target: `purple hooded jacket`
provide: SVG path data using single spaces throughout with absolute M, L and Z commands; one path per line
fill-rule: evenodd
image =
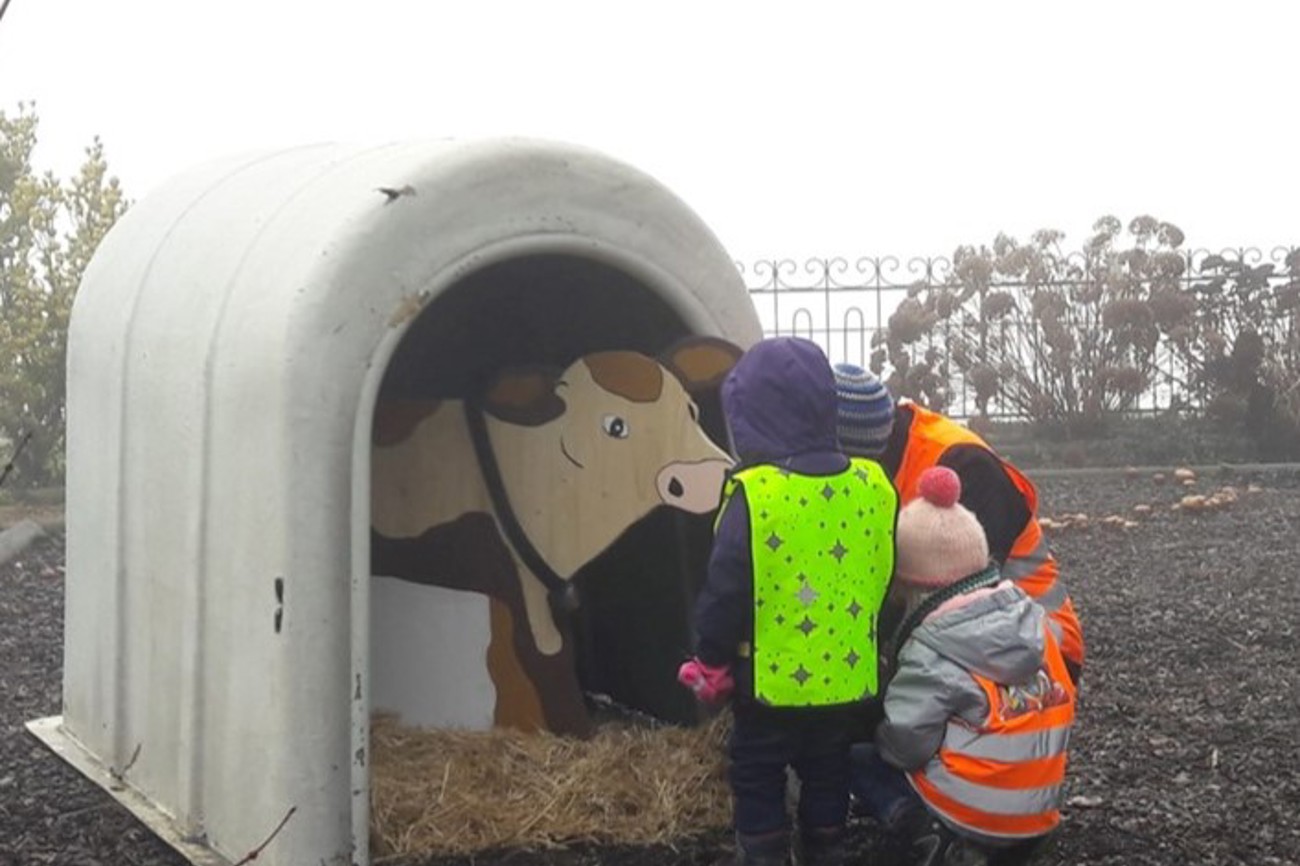
M 816 476 L 837 474 L 846 468 L 849 460 L 839 449 L 836 433 L 836 394 L 833 373 L 824 352 L 815 344 L 802 338 L 770 338 L 757 343 L 742 356 L 722 385 L 722 404 L 738 462 L 737 470 L 763 463 L 780 466 L 799 474 Z M 708 666 L 733 665 L 739 692 L 752 694 L 752 674 L 741 666 L 736 649 L 753 636 L 753 591 L 749 515 L 746 501 L 738 491 L 726 506 L 717 527 L 705 581 L 697 597 L 695 607 L 696 656 Z

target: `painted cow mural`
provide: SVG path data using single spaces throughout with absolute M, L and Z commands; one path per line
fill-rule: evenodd
M 588 353 L 561 372 L 526 369 L 504 372 L 480 401 L 381 401 L 376 408 L 372 457 L 372 706 L 418 726 L 481 729 L 497 725 L 586 736 L 593 729 L 578 683 L 567 611 L 573 606 L 572 576 L 660 504 L 700 514 L 716 509 L 729 457 L 701 429 L 691 392 L 717 385 L 739 356 L 739 348 L 716 338 L 691 338 L 654 359 L 629 350 Z

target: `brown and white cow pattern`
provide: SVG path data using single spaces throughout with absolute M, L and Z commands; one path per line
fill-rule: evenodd
M 527 568 L 502 531 L 475 454 L 461 402 L 383 402 L 377 407 L 372 465 L 373 582 L 372 601 L 372 706 L 396 713 L 404 723 L 429 727 L 483 729 L 496 725 L 582 735 L 590 732 L 565 623 L 555 621 L 544 583 Z M 555 574 L 566 581 L 654 508 L 662 504 L 701 514 L 716 508 L 729 458 L 700 428 L 689 389 L 714 386 L 738 358 L 740 349 L 715 338 L 697 338 L 677 344 L 659 361 L 629 350 L 587 354 L 557 375 L 540 370 L 511 371 L 498 379 L 484 401 L 487 431 L 508 500 L 526 537 Z

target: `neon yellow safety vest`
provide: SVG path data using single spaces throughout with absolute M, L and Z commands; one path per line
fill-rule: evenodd
M 750 517 L 754 604 L 752 656 L 755 699 L 775 707 L 828 706 L 855 702 L 877 693 L 877 618 L 893 572 L 895 551 L 894 534 L 899 498 L 883 469 L 873 461 L 854 457 L 846 471 L 833 476 L 804 476 L 764 463 L 735 472 L 724 491 L 723 510 L 739 486 L 746 499 Z

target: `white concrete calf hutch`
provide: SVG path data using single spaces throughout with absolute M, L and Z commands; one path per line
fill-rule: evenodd
M 281 828 L 257 860 L 277 864 L 367 864 L 370 714 L 389 710 L 414 725 L 480 728 L 507 724 L 583 735 L 590 723 L 581 698 L 594 692 L 661 714 L 691 712 L 689 696 L 666 690 L 688 638 L 684 622 L 726 459 L 716 385 L 740 349 L 760 337 L 759 323 L 731 258 L 687 205 L 647 175 L 592 151 L 558 143 L 508 139 L 411 143 L 378 147 L 323 145 L 232 157 L 179 176 L 132 208 L 95 253 L 74 307 L 69 340 L 66 629 L 63 716 L 31 722 L 35 734 L 103 786 L 194 862 L 234 863 Z

